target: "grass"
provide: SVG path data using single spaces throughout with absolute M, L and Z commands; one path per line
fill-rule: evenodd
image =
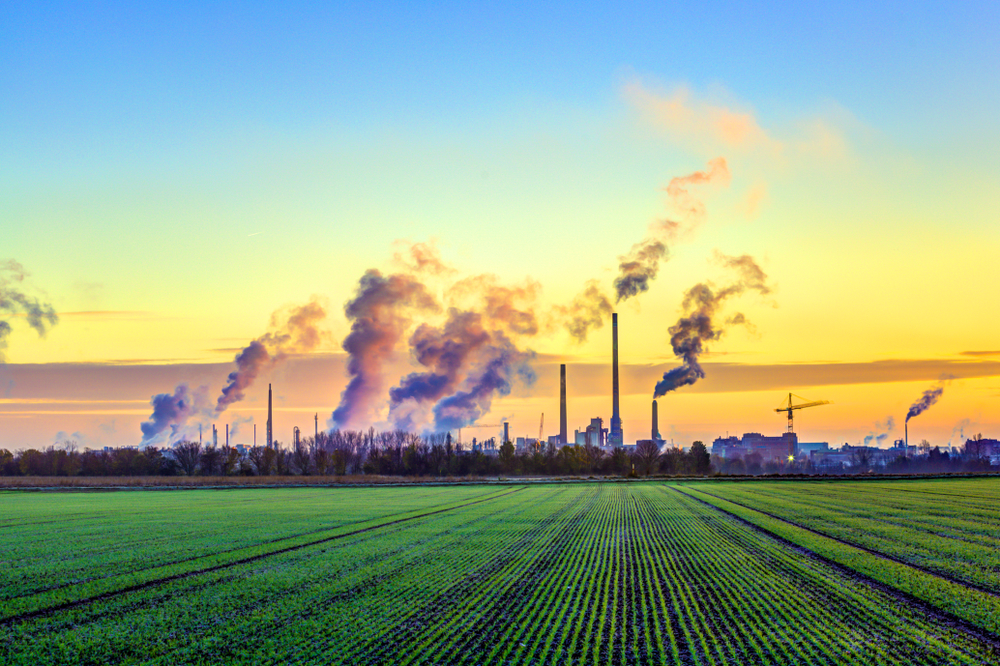
M 0 498 L 6 510 L 0 519 L 0 663 L 300 664 L 625 663 L 680 664 L 982 664 L 996 660 L 990 641 L 889 590 L 802 551 L 735 517 L 738 509 L 770 531 L 780 525 L 805 532 L 816 551 L 841 543 L 697 490 L 695 484 L 652 482 L 484 486 L 196 489 L 167 493 L 4 493 Z M 946 608 L 950 599 L 928 598 L 930 603 Z

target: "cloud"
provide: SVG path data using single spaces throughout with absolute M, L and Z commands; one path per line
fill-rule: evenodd
M 776 154 L 784 151 L 784 144 L 761 127 L 753 113 L 749 111 L 737 110 L 697 97 L 691 89 L 684 85 L 676 86 L 672 91 L 655 91 L 638 79 L 632 79 L 623 86 L 622 92 L 626 100 L 641 113 L 650 124 L 673 135 L 704 144 L 745 152 L 762 150 Z
M 790 128 L 767 129 L 762 126 L 753 110 L 732 102 L 731 96 L 724 92 L 716 97 L 726 97 L 725 102 L 698 94 L 686 85 L 678 85 L 669 90 L 635 77 L 622 85 L 622 95 L 649 125 L 666 134 L 676 141 L 694 146 L 709 153 L 722 149 L 744 155 L 762 155 L 773 158 L 797 156 L 828 158 L 841 158 L 849 152 L 848 143 L 843 133 L 835 123 L 825 117 L 815 116 L 801 119 Z

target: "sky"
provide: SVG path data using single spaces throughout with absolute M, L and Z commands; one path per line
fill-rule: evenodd
M 833 403 L 797 413 L 800 440 L 858 443 L 873 433 L 899 437 L 910 404 L 941 382 L 941 400 L 910 422 L 910 439 L 944 445 L 974 434 L 1000 437 L 1000 287 L 993 268 L 1000 249 L 1000 128 L 995 119 L 1000 100 L 1000 8 L 994 3 L 695 3 L 240 3 L 9 3 L 0 23 L 0 263 L 9 261 L 6 287 L 53 308 L 59 321 L 33 328 L 22 307 L 0 312 L 10 327 L 0 371 L 0 448 L 134 445 L 142 441 L 154 398 L 187 383 L 199 410 L 147 442 L 158 443 L 229 423 L 243 442 L 264 422 L 268 382 L 275 386 L 275 435 L 289 440 L 292 427 L 395 427 L 434 428 L 433 401 L 390 409 L 390 389 L 411 373 L 427 372 L 411 342 L 419 325 L 441 333 L 451 307 L 480 308 L 498 288 L 516 296 L 515 311 L 535 318 L 537 331 L 516 330 L 500 316 L 485 317 L 493 340 L 511 344 L 503 387 L 477 403 L 475 434 L 490 436 L 505 418 L 519 437 L 558 432 L 558 364 L 568 364 L 569 431 L 610 415 L 610 326 L 605 315 L 581 342 L 566 331 L 567 309 L 591 280 L 612 300 L 622 258 L 646 239 L 660 239 L 668 249 L 646 291 L 618 302 L 625 440 L 648 437 L 653 385 L 680 362 L 669 339 L 690 288 L 704 282 L 717 294 L 739 278 L 724 258 L 750 255 L 767 280 L 720 303 L 699 361 L 706 377 L 659 398 L 660 434 L 680 445 L 741 432 L 781 433 L 786 421 L 775 409 L 789 393 Z M 370 268 L 423 283 L 438 307 L 399 310 L 398 339 L 368 371 L 364 397 L 338 422 L 353 359 L 342 347 L 357 320 L 344 312 Z M 268 358 L 238 401 L 213 412 L 240 350 L 265 335 Z M 309 302 L 326 315 L 308 322 L 313 338 L 278 340 L 288 317 Z M 469 391 L 488 359 L 476 355 L 455 374 L 453 392 Z M 412 260 L 411 247 L 429 249 L 446 269 L 420 272 Z M 479 285 L 460 304 L 455 285 Z M 740 312 L 749 325 L 725 324 Z M 716 177 L 675 181 L 699 172 Z

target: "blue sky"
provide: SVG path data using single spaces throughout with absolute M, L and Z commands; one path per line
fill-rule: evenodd
M 318 294 L 328 300 L 333 340 L 341 340 L 348 326 L 340 311 L 365 268 L 386 266 L 396 239 L 437 240 L 445 257 L 465 273 L 493 272 L 509 283 L 531 278 L 543 283 L 548 304 L 566 302 L 588 278 L 609 282 L 621 256 L 664 211 L 663 185 L 724 155 L 733 174 L 729 187 L 704 190 L 710 221 L 677 248 L 641 307 L 628 305 L 631 363 L 673 359 L 664 337 L 685 288 L 712 274 L 713 251 L 754 254 L 779 286 L 775 308 L 757 303 L 748 310 L 758 333 L 732 335 L 716 350 L 761 363 L 926 359 L 997 348 L 991 337 L 1000 315 L 983 305 L 1000 297 L 991 262 L 1000 251 L 1000 130 L 995 118 L 1000 104 L 1000 6 L 996 3 L 679 4 L 490 3 L 12 3 L 5 4 L 0 22 L 0 259 L 15 257 L 60 311 L 131 312 L 93 320 L 67 317 L 43 341 L 18 331 L 8 352 L 11 363 L 102 362 L 118 359 L 228 361 L 220 352 L 260 335 L 272 311 Z M 756 139 L 741 144 L 714 134 L 697 119 L 716 113 L 746 120 Z M 531 342 L 543 353 L 602 357 L 604 339 L 579 349 L 555 337 Z M 694 118 L 672 124 L 650 109 L 681 96 Z M 852 418 L 876 421 L 887 411 L 870 392 L 853 403 Z M 717 401 L 690 408 L 702 416 L 691 432 L 709 438 Z M 988 380 L 965 397 L 981 415 L 995 402 Z M 886 399 L 897 412 L 919 387 L 901 382 Z M 934 427 L 947 434 L 964 412 L 957 406 Z M 750 392 L 728 403 L 755 411 L 758 396 Z M 645 389 L 630 411 L 633 422 L 647 413 Z M 830 439 L 853 436 L 831 417 Z M 761 193 L 760 211 L 745 212 L 755 190 Z M 335 404 L 339 386 L 323 398 Z

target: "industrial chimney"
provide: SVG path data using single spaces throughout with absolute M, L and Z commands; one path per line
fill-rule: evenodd
M 656 400 L 652 400 L 652 421 L 651 436 L 654 441 L 659 441 L 661 438 L 658 429 L 658 405 Z
M 273 428 L 272 415 L 272 392 L 271 385 L 269 382 L 268 409 L 268 416 L 266 426 L 266 447 L 271 449 L 273 441 L 273 433 L 272 426 Z
M 564 445 L 568 444 L 567 437 L 567 411 L 566 388 L 566 365 L 561 363 L 560 370 L 561 381 L 560 398 L 560 444 Z
M 509 434 L 509 422 L 505 421 L 503 422 L 504 429 L 504 433 L 503 437 L 504 441 L 501 443 L 504 444 L 510 441 Z
M 609 426 L 608 444 L 613 447 L 619 447 L 623 446 L 623 437 L 622 426 L 619 409 L 619 383 L 618 360 L 618 332 L 617 313 L 613 313 L 612 318 L 613 348 L 613 411 Z

